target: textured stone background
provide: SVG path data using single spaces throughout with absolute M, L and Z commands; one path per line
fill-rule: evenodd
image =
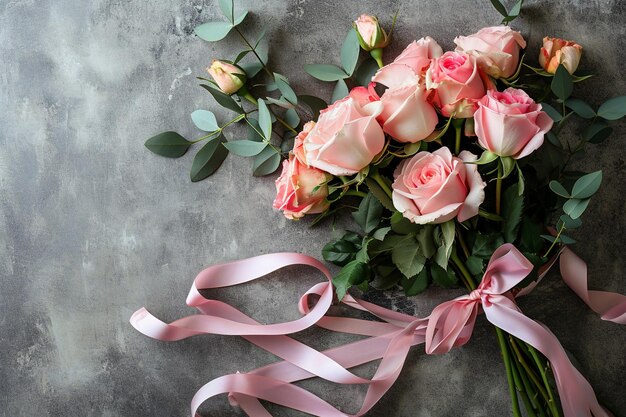
M 231 58 L 240 41 L 233 36 L 218 45 L 205 43 L 192 34 L 193 27 L 218 15 L 213 0 L 145 1 L 0 0 L 0 416 L 186 416 L 193 392 L 216 376 L 261 365 L 274 359 L 241 339 L 207 336 L 170 344 L 153 341 L 135 332 L 127 322 L 133 310 L 144 305 L 168 321 L 191 312 L 183 303 L 194 274 L 211 263 L 276 251 L 300 251 L 317 256 L 330 234 L 330 225 L 310 230 L 305 223 L 290 223 L 272 210 L 273 178 L 252 179 L 249 160 L 230 156 L 218 174 L 197 185 L 187 180 L 192 154 L 176 161 L 156 157 L 142 147 L 145 139 L 158 131 L 175 128 L 190 138 L 197 135 L 188 116 L 193 109 L 214 107 L 213 101 L 194 81 L 213 56 Z M 397 53 L 406 42 L 430 34 L 449 48 L 455 35 L 471 33 L 500 19 L 487 1 L 384 1 L 244 0 L 252 12 L 251 27 L 267 24 L 273 45 L 272 63 L 304 92 L 330 92 L 302 72 L 302 64 L 333 60 L 350 22 L 360 12 L 376 13 L 385 20 L 400 6 L 401 14 L 393 50 Z M 498 416 L 510 414 L 504 373 L 492 330 L 480 319 L 471 343 L 444 356 L 427 357 L 416 348 L 399 380 L 370 416 Z M 599 76 L 587 84 L 585 94 L 595 105 L 610 96 L 626 92 L 623 65 L 626 58 L 626 4 L 618 0 L 576 0 L 556 2 L 530 1 L 517 25 L 529 40 L 529 55 L 535 57 L 543 34 L 575 39 L 586 47 L 582 67 L 595 69 Z M 547 323 L 577 359 L 603 402 L 622 415 L 626 414 L 626 329 L 600 321 L 553 275 L 535 294 L 520 303 L 529 316 Z M 616 123 L 617 134 L 604 146 L 591 149 L 582 169 L 605 169 L 604 186 L 589 210 L 584 227 L 574 235 L 581 241 L 576 250 L 590 262 L 591 286 L 626 293 L 624 190 L 626 186 L 626 123 Z M 267 321 L 297 317 L 296 295 L 320 278 L 305 271 L 293 271 L 225 294 L 245 311 Z M 306 385 L 352 413 L 362 389 L 307 381 Z M 433 290 L 408 302 L 390 297 L 385 303 L 423 314 L 456 292 Z M 205 404 L 203 415 L 241 415 L 222 396 Z M 341 340 L 315 331 L 300 336 L 318 346 L 329 346 Z M 277 415 L 298 415 L 279 409 Z

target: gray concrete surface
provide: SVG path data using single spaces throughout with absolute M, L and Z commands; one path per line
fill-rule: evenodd
M 226 373 L 254 368 L 274 359 L 240 339 L 207 336 L 170 344 L 150 340 L 130 328 L 128 318 L 140 305 L 169 320 L 192 312 L 183 303 L 193 277 L 204 265 L 275 251 L 300 251 L 317 256 L 332 232 L 330 225 L 309 230 L 306 223 L 290 223 L 272 210 L 273 178 L 253 179 L 249 160 L 230 156 L 217 175 L 196 185 L 187 180 L 192 155 L 171 161 L 152 155 L 142 147 L 145 139 L 158 131 L 174 128 L 191 138 L 197 135 L 188 116 L 196 108 L 214 108 L 212 100 L 193 80 L 214 57 L 231 57 L 239 42 L 235 36 L 213 46 L 193 36 L 193 27 L 218 15 L 213 0 L 149 1 L 1 0 L 0 13 L 0 416 L 152 416 L 186 416 L 191 395 L 206 381 Z M 363 11 L 386 18 L 401 7 L 394 51 L 410 40 L 429 34 L 450 48 L 455 34 L 467 34 L 499 20 L 488 1 L 383 1 L 245 0 L 252 25 L 266 23 L 273 43 L 272 63 L 304 92 L 329 91 L 303 73 L 302 64 L 333 60 L 350 20 Z M 428 357 L 415 348 L 399 381 L 369 415 L 376 416 L 502 416 L 511 414 L 504 375 L 492 329 L 480 319 L 471 343 L 447 355 Z M 558 2 L 530 0 L 516 26 L 529 38 L 530 54 L 534 55 L 544 34 L 576 39 L 586 47 L 582 67 L 594 69 L 598 75 L 585 89 L 592 104 L 626 91 L 623 72 L 626 55 L 626 4 L 618 0 L 575 0 Z M 626 329 L 599 320 L 553 275 L 535 294 L 520 303 L 528 315 L 548 324 L 579 362 L 603 402 L 622 415 L 626 415 Z M 605 182 L 576 237 L 581 241 L 576 250 L 590 262 L 591 286 L 626 293 L 624 190 L 626 186 L 626 123 L 616 123 L 617 134 L 605 145 L 591 149 L 582 169 L 605 169 Z M 294 270 L 225 294 L 245 311 L 267 321 L 297 317 L 296 296 L 319 278 L 306 271 Z M 455 292 L 435 290 L 407 301 L 393 296 L 377 297 L 379 302 L 422 314 Z M 362 389 L 310 381 L 304 384 L 352 413 Z M 242 415 L 221 397 L 204 405 L 203 415 Z M 319 346 L 330 346 L 346 339 L 308 331 L 300 337 Z M 280 416 L 299 414 L 276 409 Z

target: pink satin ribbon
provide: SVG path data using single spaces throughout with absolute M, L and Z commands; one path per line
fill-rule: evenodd
M 143 308 L 134 313 L 129 321 L 137 330 L 155 339 L 173 341 L 200 334 L 238 335 L 284 360 L 249 372 L 222 376 L 204 385 L 194 396 L 191 406 L 193 416 L 204 401 L 218 394 L 228 394 L 231 404 L 240 406 L 250 417 L 271 417 L 259 400 L 265 400 L 317 416 L 330 417 L 362 416 L 372 408 L 394 383 L 402 368 L 409 350 L 412 346 L 424 343 L 428 354 L 444 353 L 469 341 L 481 305 L 488 320 L 505 331 L 532 345 L 544 354 L 551 362 L 565 417 L 592 416 L 609 416 L 598 403 L 590 385 L 571 363 L 555 336 L 543 326 L 523 315 L 513 300 L 510 290 L 531 272 L 532 264 L 513 246 L 507 243 L 493 254 L 480 286 L 473 293 L 439 304 L 428 318 L 419 318 L 386 309 L 371 303 L 346 295 L 342 302 L 354 308 L 371 313 L 383 321 L 376 321 L 326 316 L 327 312 L 333 302 L 334 292 L 329 271 L 316 259 L 301 254 L 285 253 L 265 255 L 207 268 L 197 276 L 187 299 L 187 304 L 198 309 L 201 314 L 185 317 L 169 324 L 162 322 Z M 263 325 L 226 303 L 204 298 L 198 290 L 224 287 L 249 282 L 289 265 L 309 265 L 324 273 L 328 281 L 313 286 L 300 298 L 299 309 L 303 315 L 300 319 L 283 323 Z M 368 389 L 360 409 L 354 415 L 342 412 L 322 399 L 291 383 L 316 376 L 340 384 L 367 384 Z M 320 352 L 286 335 L 301 331 L 313 325 L 335 331 L 368 336 L 362 340 Z M 381 358 L 374 376 L 370 379 L 359 377 L 347 369 Z M 593 295 L 595 306 L 611 317 L 620 309 L 614 306 L 604 311 L 602 301 Z

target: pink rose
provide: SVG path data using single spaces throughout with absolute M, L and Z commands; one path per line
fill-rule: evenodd
M 519 62 L 520 49 L 526 48 L 526 42 L 520 32 L 514 31 L 508 26 L 496 26 L 481 29 L 475 34 L 465 37 L 462 36 L 455 38 L 454 42 L 457 46 L 456 51 L 464 52 L 475 57 L 478 67 L 489 75 L 495 78 L 507 78 L 512 76 L 516 72 Z
M 310 121 L 304 124 L 302 131 L 295 137 L 294 143 L 293 152 L 301 163 L 308 165 L 306 161 L 306 157 L 304 151 L 304 140 L 308 135 L 308 133 L 312 130 L 316 123 L 314 121 Z
M 448 147 L 443 147 L 432 153 L 424 151 L 418 153 L 410 159 L 402 161 L 394 173 L 395 180 L 392 186 L 393 190 L 392 197 L 395 208 L 402 213 L 404 217 L 417 224 L 443 223 L 457 217 L 460 222 L 464 221 L 478 214 L 480 204 L 485 200 L 484 189 L 486 185 L 479 174 L 475 164 L 465 164 L 464 161 L 476 161 L 476 156 L 467 151 L 461 152 L 460 157 L 453 157 Z
M 215 60 L 211 64 L 211 66 L 206 69 L 221 90 L 226 94 L 232 95 L 238 91 L 244 86 L 246 78 L 245 72 L 238 66 L 226 62 Z
M 370 51 L 374 49 L 383 48 L 389 44 L 390 39 L 380 26 L 378 19 L 374 16 L 363 14 L 353 23 L 354 29 L 355 27 L 360 46 L 366 51 Z
M 467 118 L 472 116 L 477 107 L 477 101 L 485 95 L 485 87 L 481 78 L 474 58 L 466 53 L 449 51 L 438 58 L 433 60 L 426 74 L 426 88 L 435 90 L 433 101 L 444 116 L 450 117 L 453 113 L 455 118 Z
M 429 66 L 432 59 L 440 57 L 443 53 L 442 49 L 435 40 L 429 37 L 425 37 L 408 45 L 400 55 L 391 63 L 382 68 L 377 72 L 372 81 L 379 83 L 391 88 L 406 84 L 409 79 L 411 83 L 423 80 L 424 73 Z
M 328 186 L 325 184 L 333 177 L 315 168 L 308 167 L 304 164 L 291 152 L 289 159 L 283 162 L 283 169 L 280 176 L 276 181 L 277 196 L 273 204 L 274 209 L 282 210 L 286 218 L 293 219 L 297 219 L 302 217 L 306 214 L 320 213 L 329 208 L 329 202 L 325 199 L 328 195 Z
M 385 144 L 385 134 L 376 119 L 382 111 L 382 105 L 379 101 L 362 105 L 353 98 L 349 96 L 336 102 L 321 112 L 317 123 L 304 139 L 303 144 L 305 158 L 307 164 L 337 176 L 355 174 L 370 164 L 376 155 L 382 151 Z
M 540 51 L 539 62 L 543 69 L 552 74 L 554 74 L 560 64 L 564 65 L 570 74 L 574 73 L 578 67 L 582 53 L 582 46 L 572 41 L 568 41 L 557 38 L 544 37 L 543 41 L 543 45 Z
M 521 89 L 508 88 L 503 92 L 492 90 L 488 91 L 486 96 L 479 103 L 479 107 L 474 115 L 475 131 L 480 146 L 500 156 L 510 156 L 517 160 L 527 156 L 543 144 L 544 135 L 552 128 L 553 121 L 542 109 L 541 105 L 536 103 Z

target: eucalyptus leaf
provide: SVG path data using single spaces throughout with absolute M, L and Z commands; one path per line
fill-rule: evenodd
M 590 199 L 586 199 L 582 200 L 578 199 L 570 199 L 564 203 L 563 208 L 564 212 L 569 215 L 572 219 L 576 219 L 580 217 L 584 212 L 588 206 Z
M 333 102 L 333 103 L 338 100 L 342 99 L 348 95 L 349 91 L 346 82 L 343 80 L 338 80 L 332 94 L 331 102 Z
M 226 143 L 226 140 L 222 134 L 217 137 L 207 142 L 198 152 L 195 156 L 192 165 L 190 175 L 192 182 L 197 182 L 202 180 L 213 174 L 221 165 L 227 156 L 229 151 L 222 144 Z
M 298 101 L 297 96 L 289 84 L 288 79 L 282 75 L 274 72 L 274 76 L 276 84 L 281 93 L 285 98 L 287 100 L 292 104 L 296 105 Z
M 161 156 L 172 158 L 177 158 L 185 154 L 192 143 L 188 141 L 182 136 L 176 132 L 171 131 L 167 131 L 154 136 L 149 139 L 145 142 L 145 146 L 152 152 Z
M 321 110 L 329 106 L 323 99 L 314 96 L 308 95 L 300 95 L 299 100 L 303 103 L 307 105 L 313 114 L 313 119 L 317 119 Z
M 612 133 L 613 129 L 609 126 L 603 121 L 596 121 L 585 129 L 582 134 L 583 139 L 591 143 L 596 144 L 600 143 L 607 139 Z
M 351 28 L 348 33 L 343 43 L 341 51 L 341 61 L 343 68 L 347 74 L 351 76 L 355 69 L 358 59 L 360 50 L 360 46 L 357 34 L 354 28 Z
M 245 119 L 248 125 L 247 140 L 252 141 L 259 142 L 263 142 L 264 140 L 258 121 L 255 119 L 248 117 Z
M 192 120 L 197 128 L 206 132 L 212 132 L 220 129 L 215 116 L 211 111 L 203 110 L 195 110 L 191 115 Z
M 270 112 L 265 102 L 261 98 L 258 101 L 258 114 L 259 120 L 258 118 L 259 125 L 264 136 L 266 140 L 270 140 L 272 132 L 272 121 Z
M 571 198 L 571 196 L 569 192 L 564 188 L 564 186 L 557 181 L 556 180 L 552 180 L 549 184 L 549 188 L 556 194 L 562 197 L 567 198 Z
M 235 18 L 234 22 L 234 26 L 238 26 L 239 25 L 244 21 L 248 14 L 248 11 L 243 11 Z
M 598 110 L 597 115 L 607 120 L 616 120 L 626 116 L 626 96 L 619 96 L 610 99 L 603 103 Z
M 240 140 L 238 141 L 233 141 L 225 143 L 224 146 L 231 152 L 239 156 L 246 157 L 250 157 L 258 155 L 262 151 L 266 148 L 267 144 L 263 142 L 254 141 L 246 140 Z
M 344 79 L 350 77 L 344 70 L 335 65 L 329 64 L 311 64 L 309 65 L 305 65 L 305 71 L 313 77 L 322 81 L 336 81 Z
M 277 153 L 275 149 L 270 146 L 265 147 L 257 156 L 256 154 L 253 164 L 253 176 L 263 176 L 268 175 L 276 171 L 280 165 L 281 159 L 281 155 Z
M 587 174 L 577 180 L 573 187 L 572 192 L 572 197 L 578 199 L 586 199 L 590 197 L 595 194 L 598 190 L 601 184 L 602 180 L 602 171 L 597 171 Z
M 565 105 L 572 110 L 579 116 L 586 119 L 590 119 L 596 116 L 596 114 L 592 107 L 581 99 L 574 98 L 570 98 L 565 101 Z
M 357 85 L 367 87 L 372 81 L 373 77 L 379 69 L 378 65 L 374 59 L 369 58 L 363 61 L 358 67 L 354 73 L 353 78 Z
M 219 0 L 218 3 L 221 10 L 225 18 L 231 22 L 231 24 L 234 20 L 234 15 L 233 11 L 234 9 L 233 0 Z
M 205 84 L 201 84 L 201 87 L 207 90 L 219 104 L 223 107 L 233 111 L 239 114 L 243 114 L 244 110 L 237 103 L 232 97 L 210 86 Z
M 242 60 L 245 56 L 251 52 L 253 52 L 249 49 L 243 51 L 238 54 L 233 62 L 235 64 L 236 64 Z
M 506 9 L 499 0 L 490 0 L 495 9 L 504 17 L 507 17 L 508 15 Z
M 557 69 L 554 75 L 551 85 L 551 90 L 559 99 L 564 100 L 568 99 L 571 94 L 573 90 L 573 82 L 572 77 L 565 67 L 564 65 L 560 64 Z
M 554 122 L 560 122 L 563 118 L 562 114 L 558 111 L 552 106 L 546 103 L 540 103 L 542 107 L 542 110 L 550 116 Z
M 582 224 L 582 220 L 580 218 L 574 219 L 565 214 L 560 216 L 559 221 L 564 225 L 566 229 L 574 229 L 578 228 L 583 225 Z M 559 227 L 560 229 L 560 225 L 556 225 Z
M 290 109 L 285 112 L 285 122 L 290 126 L 295 129 L 299 126 L 300 122 L 300 118 L 297 112 L 293 109 Z
M 383 207 L 379 201 L 369 192 L 368 195 L 364 198 L 362 200 L 357 211 L 352 213 L 352 217 L 365 233 L 369 233 L 376 229 L 380 222 L 383 212 Z
M 226 37 L 230 31 L 233 27 L 232 23 L 226 22 L 208 22 L 198 26 L 194 30 L 197 36 L 206 41 L 213 42 L 218 41 Z
M 249 79 L 253 78 L 254 77 L 262 70 L 263 66 L 260 62 L 256 61 L 252 61 L 254 62 L 239 65 L 244 71 Z

